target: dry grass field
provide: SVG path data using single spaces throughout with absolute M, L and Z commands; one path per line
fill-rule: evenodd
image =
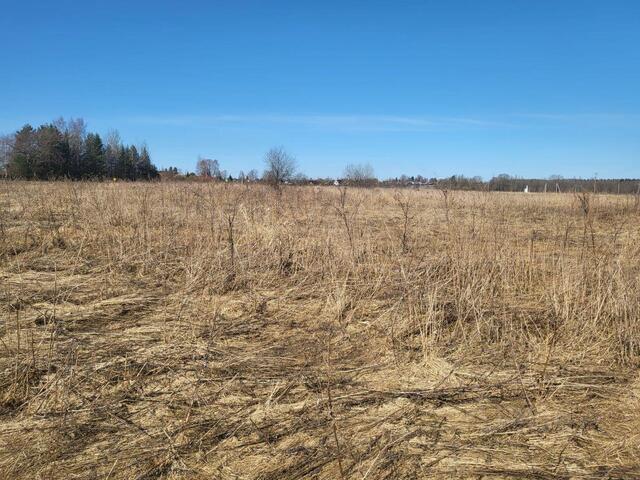
M 0 182 L 0 479 L 297 479 L 461 478 L 482 479 L 640 479 L 640 199 L 633 196 L 499 193 L 290 187 L 279 193 L 261 186 L 194 183 L 58 183 Z

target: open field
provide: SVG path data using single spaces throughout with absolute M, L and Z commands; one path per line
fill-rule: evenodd
M 640 199 L 634 196 L 371 190 L 303 187 L 285 188 L 281 195 L 265 187 L 218 184 L 54 183 L 0 182 L 0 478 L 48 479 L 275 478 L 375 479 L 382 478 L 565 479 L 640 478 Z

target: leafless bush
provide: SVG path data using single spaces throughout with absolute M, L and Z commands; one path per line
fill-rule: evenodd
M 402 218 L 401 217 L 402 225 L 400 238 L 401 248 L 403 253 L 407 253 L 409 250 L 409 245 L 410 225 L 414 217 L 412 209 L 413 205 L 409 194 L 398 191 L 394 193 L 394 198 L 401 212 Z
M 335 210 L 339 217 L 343 226 L 348 239 L 351 255 L 354 260 L 356 257 L 356 245 L 355 243 L 356 238 L 355 227 L 356 220 L 360 206 L 360 201 L 356 200 L 355 203 L 350 203 L 348 193 L 349 189 L 345 186 L 338 188 L 339 194 L 337 204 L 334 206 Z

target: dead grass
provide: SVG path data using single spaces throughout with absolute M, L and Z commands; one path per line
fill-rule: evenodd
M 280 196 L 264 188 L 222 184 L 0 183 L 0 478 L 107 478 L 111 479 L 194 478 L 474 478 L 587 479 L 640 477 L 640 322 L 640 210 L 635 197 L 513 194 L 302 188 L 288 188 Z

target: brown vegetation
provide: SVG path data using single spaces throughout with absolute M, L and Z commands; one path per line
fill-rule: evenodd
M 203 478 L 531 478 L 640 478 L 640 378 L 637 373 L 640 350 L 640 202 L 633 196 L 372 190 L 310 187 L 287 187 L 280 193 L 266 187 L 207 183 L 154 184 L 0 182 L 0 478 Z

